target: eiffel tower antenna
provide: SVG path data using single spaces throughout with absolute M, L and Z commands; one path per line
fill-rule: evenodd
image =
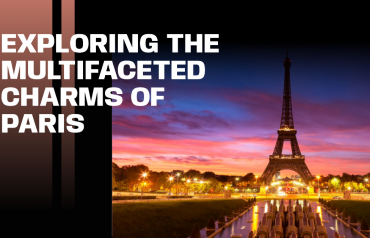
M 280 128 L 283 128 L 287 126 L 290 128 L 294 129 L 294 126 L 292 108 L 291 92 L 290 73 L 291 61 L 288 57 L 288 53 L 287 52 L 287 57 L 284 61 L 285 72 L 284 79 L 284 80 L 283 103 L 281 121 L 280 126 Z
M 269 163 L 261 177 L 261 180 L 268 184 L 271 180 L 274 175 L 281 170 L 286 169 L 292 170 L 298 173 L 307 185 L 310 181 L 312 176 L 305 162 L 305 156 L 301 154 L 301 153 L 296 136 L 297 131 L 294 127 L 292 108 L 290 74 L 291 61 L 288 57 L 288 47 L 287 50 L 287 56 L 284 60 L 284 67 L 285 69 L 284 82 L 283 101 L 280 127 L 278 131 L 277 130 L 278 136 L 277 141 L 272 155 L 269 156 Z M 292 154 L 288 155 L 282 155 L 284 141 L 290 141 L 291 146 Z

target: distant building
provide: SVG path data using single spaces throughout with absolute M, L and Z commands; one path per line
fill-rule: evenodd
M 293 180 L 294 179 L 290 179 L 290 178 L 286 176 L 283 180 L 282 178 L 283 182 L 287 183 Z

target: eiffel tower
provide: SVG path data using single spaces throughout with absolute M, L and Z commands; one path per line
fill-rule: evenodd
M 261 179 L 265 184 L 269 184 L 271 181 L 273 176 L 279 171 L 287 169 L 294 171 L 299 174 L 302 179 L 304 183 L 309 184 L 312 178 L 312 175 L 307 166 L 305 162 L 305 156 L 301 154 L 301 153 L 296 136 L 297 131 L 294 127 L 291 96 L 290 73 L 291 60 L 288 57 L 288 52 L 287 56 L 284 61 L 285 73 L 284 82 L 284 86 L 283 103 L 281 121 L 280 125 L 280 129 L 277 131 L 278 135 L 277 141 L 272 155 L 269 156 L 269 162 L 266 168 L 261 177 Z M 282 154 L 284 141 L 290 141 L 292 152 L 292 154 L 288 155 Z

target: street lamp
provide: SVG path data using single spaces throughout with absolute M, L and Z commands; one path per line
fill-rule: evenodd
M 319 182 L 320 176 L 316 176 L 316 177 L 318 180 L 318 197 L 320 197 L 320 191 Z
M 334 189 L 331 189 L 332 193 L 332 197 L 333 195 L 333 191 L 336 192 L 337 192 L 337 188 L 336 183 L 338 181 L 337 178 L 333 178 L 333 180 L 331 181 L 334 181 Z M 332 184 L 330 185 L 333 186 L 332 182 L 331 182 L 328 184 Z
M 189 191 L 189 187 L 190 179 L 188 179 L 187 182 L 188 186 L 187 184 L 187 196 L 189 196 L 188 191 L 189 193 L 188 189 Z
M 367 187 L 368 179 L 369 178 L 365 178 L 365 183 L 366 181 L 365 187 Z
M 143 173 L 142 176 L 143 178 L 144 176 L 144 182 L 146 185 L 145 179 L 147 175 L 147 173 Z M 142 201 L 143 191 L 143 185 L 141 188 L 141 199 Z
M 267 192 L 268 186 L 265 187 L 266 199 L 267 197 Z
M 176 195 L 178 195 L 178 179 L 180 175 L 180 173 L 177 173 L 177 182 L 176 191 Z
M 309 197 L 309 187 L 307 187 L 308 195 L 308 199 Z
M 171 177 L 169 178 L 170 182 L 169 194 L 169 198 L 170 198 L 171 190 L 171 183 L 173 179 L 173 177 Z
M 237 184 L 238 183 L 239 179 L 239 177 L 236 177 L 235 180 L 237 181 L 236 184 L 236 186 L 239 186 L 239 184 Z

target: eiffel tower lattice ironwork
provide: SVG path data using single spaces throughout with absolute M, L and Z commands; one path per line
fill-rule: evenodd
M 308 184 L 312 178 L 312 175 L 307 166 L 305 162 L 305 156 L 301 154 L 301 153 L 296 136 L 297 131 L 294 127 L 293 115 L 292 110 L 291 90 L 290 77 L 290 72 L 291 60 L 289 59 L 288 54 L 284 61 L 285 72 L 284 83 L 284 88 L 283 101 L 281 121 L 280 125 L 280 129 L 277 131 L 278 135 L 277 141 L 272 155 L 269 156 L 269 163 L 261 177 L 261 180 L 267 184 L 269 184 L 273 177 L 278 171 L 286 169 L 294 171 L 299 174 L 303 181 Z M 290 141 L 292 151 L 292 155 L 286 155 L 282 154 L 283 149 L 284 141 Z

